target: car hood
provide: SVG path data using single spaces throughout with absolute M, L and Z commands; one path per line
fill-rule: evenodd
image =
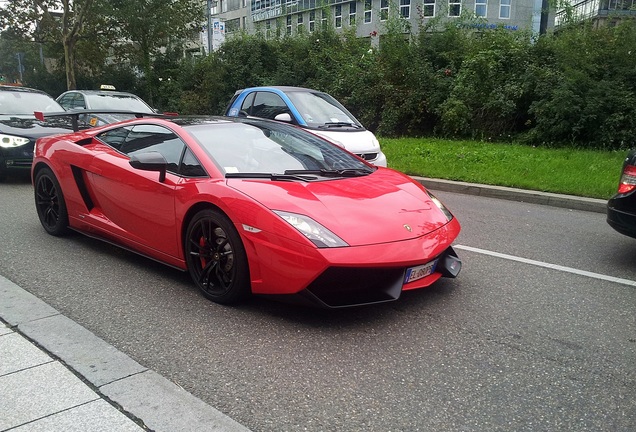
M 0 133 L 8 134 L 36 139 L 45 136 L 63 133 L 68 133 L 73 130 L 67 119 L 54 119 L 45 121 L 41 121 L 34 118 L 0 116 Z
M 307 215 L 337 235 L 351 246 L 358 246 L 412 239 L 435 231 L 449 222 L 445 215 L 430 198 L 421 185 L 402 174 L 388 169 L 380 168 L 369 176 L 309 182 L 293 181 L 277 181 L 246 179 L 228 179 L 228 185 L 244 193 L 272 210 L 278 210 Z
M 316 129 L 310 129 L 311 132 L 327 139 L 343 147 L 350 152 L 355 153 L 375 153 L 380 152 L 380 147 L 378 142 L 373 133 L 367 130 L 336 130 L 332 129 L 328 130 Z

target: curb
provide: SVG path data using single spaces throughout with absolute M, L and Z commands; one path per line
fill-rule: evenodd
M 423 177 L 411 177 L 429 189 L 501 199 L 514 201 L 545 205 L 556 207 L 600 213 L 606 213 L 607 209 L 607 201 L 605 200 L 552 193 L 527 190 L 497 186 L 493 186 L 471 183 L 446 180 L 435 179 Z
M 46 303 L 4 277 L 0 276 L 0 316 L 12 329 L 36 344 L 39 349 L 61 361 L 65 367 L 91 386 L 98 396 L 116 406 L 123 413 L 137 423 L 141 422 L 146 428 L 156 432 L 199 431 L 222 432 L 250 432 L 248 429 L 164 377 L 145 367 L 80 325 L 68 318 Z

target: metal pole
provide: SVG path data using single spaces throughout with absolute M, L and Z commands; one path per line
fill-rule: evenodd
M 23 74 L 22 57 L 22 53 L 17 53 L 16 56 L 18 60 L 18 69 L 20 78 L 20 82 L 22 85 L 23 81 Z
M 207 19 L 207 23 L 208 45 L 208 54 L 212 53 L 213 44 L 212 46 L 212 37 L 211 18 L 211 14 L 212 0 L 207 0 L 207 14 L 206 12 Z

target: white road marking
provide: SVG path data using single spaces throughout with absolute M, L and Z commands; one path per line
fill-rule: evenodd
M 473 247 L 460 245 L 453 245 L 453 248 L 464 250 L 487 255 L 537 266 L 575 274 L 597 279 L 608 281 L 630 286 L 636 286 L 636 281 L 629 280 L 596 273 L 548 263 L 524 258 Z

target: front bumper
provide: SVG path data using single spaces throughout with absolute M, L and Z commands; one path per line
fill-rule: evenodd
M 34 142 L 30 142 L 21 146 L 8 148 L 4 147 L 0 149 L 0 163 L 2 163 L 2 168 L 11 169 L 19 169 L 30 168 L 33 162 Z
M 304 304 L 316 306 L 323 308 L 339 308 L 366 305 L 394 301 L 398 299 L 403 291 L 427 287 L 431 285 L 441 277 L 455 277 L 460 273 L 462 263 L 451 246 L 436 258 L 437 264 L 434 272 L 423 278 L 410 283 L 404 283 L 406 267 L 398 268 L 360 268 L 332 267 L 323 273 L 304 290 L 296 295 L 298 301 Z

